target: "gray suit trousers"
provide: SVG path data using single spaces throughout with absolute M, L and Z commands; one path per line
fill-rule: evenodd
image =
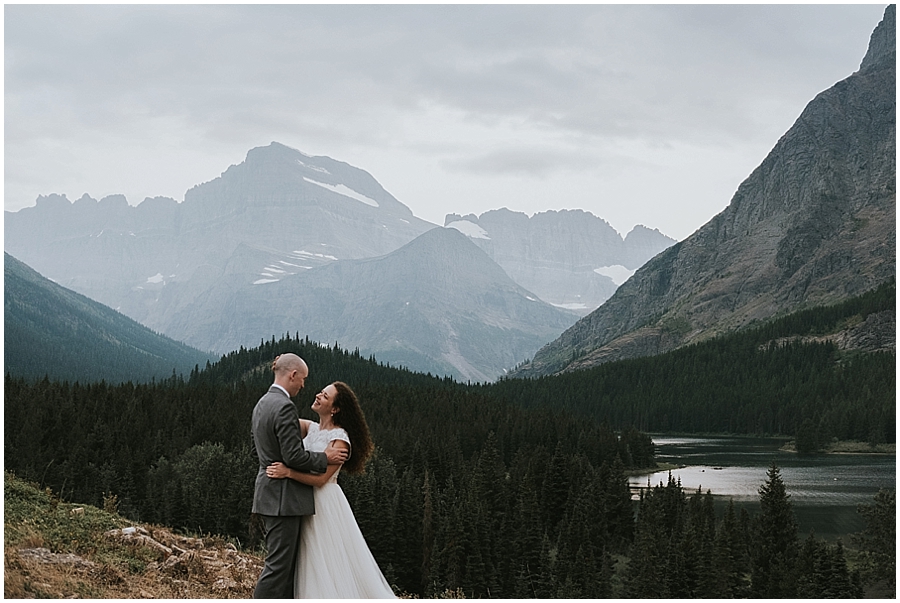
M 294 579 L 299 547 L 301 516 L 278 516 L 260 515 L 266 531 L 265 535 L 268 554 L 262 571 L 253 594 L 254 599 L 294 599 Z

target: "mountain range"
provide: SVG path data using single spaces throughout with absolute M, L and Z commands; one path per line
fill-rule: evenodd
M 122 195 L 109 196 L 97 201 L 85 195 L 73 203 L 61 195 L 40 196 L 35 206 L 6 214 L 5 250 L 48 277 L 155 328 L 165 329 L 150 318 L 159 291 L 169 284 L 200 280 L 251 253 L 244 261 L 260 260 L 258 273 L 281 266 L 303 270 L 337 259 L 372 257 L 391 252 L 434 226 L 413 216 L 410 210 L 387 193 L 368 173 L 326 157 L 312 157 L 276 143 L 251 150 L 243 163 L 229 167 L 220 177 L 186 191 L 184 203 L 163 197 L 149 198 L 132 207 Z
M 739 187 L 727 208 L 690 236 L 647 262 L 598 309 L 581 319 L 512 374 L 533 376 L 585 368 L 609 361 L 657 354 L 745 327 L 800 309 L 833 303 L 856 295 L 896 278 L 896 80 L 895 5 L 890 5 L 871 37 L 868 51 L 859 70 L 814 98 L 757 169 Z M 895 329 L 895 316 L 885 328 Z
M 148 198 L 134 207 L 120 194 L 96 200 L 86 194 L 74 202 L 57 193 L 38 197 L 36 206 L 5 214 L 6 251 L 56 283 L 100 302 L 154 330 L 194 347 L 221 354 L 289 332 L 373 354 L 380 360 L 467 380 L 492 380 L 527 358 L 589 310 L 616 289 L 614 281 L 593 269 L 624 264 L 633 268 L 672 240 L 642 227 L 634 232 L 652 233 L 650 245 L 628 247 L 610 225 L 586 212 L 548 212 L 532 218 L 504 210 L 480 217 L 495 237 L 489 246 L 417 218 L 365 171 L 327 157 L 314 157 L 275 142 L 249 151 L 244 162 L 227 168 L 218 178 L 187 190 L 183 203 L 164 197 Z M 572 229 L 570 245 L 554 250 L 545 241 Z M 501 217 L 535 224 L 517 235 Z M 605 230 L 603 237 L 592 237 L 598 225 Z M 537 266 L 543 279 L 528 278 Z M 534 284 L 542 293 L 535 293 L 522 282 Z M 568 291 L 562 296 L 552 294 L 557 287 Z M 414 252 L 401 250 L 415 241 Z M 426 309 L 414 301 L 428 300 Z M 542 266 L 540 254 L 550 253 Z M 600 287 L 598 294 L 580 296 Z M 629 270 L 619 265 L 614 274 Z
M 56 379 L 85 383 L 103 380 L 109 382 L 146 381 L 171 377 L 175 372 L 186 376 L 197 365 L 203 366 L 217 357 L 189 347 L 160 335 L 101 304 L 53 283 L 10 255 L 4 253 L 4 350 L 5 372 L 19 377 L 41 378 L 47 375 Z

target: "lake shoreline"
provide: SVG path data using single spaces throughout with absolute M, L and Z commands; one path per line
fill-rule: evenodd
M 664 471 L 668 471 L 687 467 L 683 464 L 675 464 L 663 462 L 657 463 L 656 467 L 650 468 L 631 469 L 626 471 L 626 475 L 630 477 L 633 476 L 650 475 Z
M 896 489 L 896 457 L 886 448 L 870 447 L 867 442 L 843 443 L 833 442 L 828 454 L 800 454 L 780 449 L 791 438 L 724 435 L 720 436 L 705 435 L 697 436 L 652 434 L 656 447 L 657 468 L 632 473 L 628 480 L 633 500 L 639 500 L 641 491 L 661 485 L 666 486 L 668 472 L 680 484 L 686 497 L 698 492 L 710 492 L 719 515 L 732 502 L 747 509 L 751 514 L 759 511 L 759 489 L 765 482 L 773 461 L 779 467 L 784 484 L 791 498 L 796 520 L 802 534 L 813 530 L 817 536 L 832 542 L 840 538 L 845 540 L 866 527 L 858 509 L 860 504 L 871 504 L 880 489 Z
M 830 443 L 826 448 L 810 454 L 821 455 L 859 455 L 890 456 L 896 456 L 896 444 L 878 444 L 873 447 L 870 443 L 852 440 L 843 440 Z M 647 476 L 663 472 L 687 468 L 688 464 L 677 464 L 665 462 L 657 462 L 655 467 L 651 467 L 631 469 L 625 472 L 627 477 Z M 795 441 L 782 436 L 766 436 L 775 439 L 782 439 L 787 441 L 777 450 L 793 454 L 798 454 L 795 447 Z M 659 436 L 704 437 L 735 437 L 735 434 L 654 434 Z
M 824 448 L 811 454 L 856 454 L 879 455 L 896 455 L 896 444 L 878 444 L 874 446 L 867 442 L 851 441 L 838 441 L 831 443 Z M 779 450 L 786 452 L 797 454 L 795 443 L 793 440 L 784 444 Z

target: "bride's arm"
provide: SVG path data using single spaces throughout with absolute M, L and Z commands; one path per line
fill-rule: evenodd
M 266 470 L 267 476 L 274 479 L 279 479 L 288 478 L 310 486 L 319 487 L 328 482 L 341 465 L 337 464 L 329 464 L 325 473 L 321 474 L 315 474 L 300 472 L 292 469 L 279 462 L 275 462 L 268 466 Z M 349 446 L 346 442 L 339 440 L 333 440 L 332 445 L 338 448 L 349 450 Z
M 299 420 L 301 433 L 301 438 L 305 438 L 309 431 L 309 426 L 312 422 L 312 421 L 300 418 Z

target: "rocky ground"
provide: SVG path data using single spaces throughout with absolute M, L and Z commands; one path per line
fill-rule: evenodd
M 178 536 L 164 529 L 137 526 L 114 530 L 104 535 L 121 548 L 123 557 L 133 553 L 139 558 L 147 554 L 135 550 L 142 548 L 158 551 L 160 560 L 138 565 L 127 562 L 123 565 L 91 559 L 92 555 L 54 552 L 45 547 L 5 547 L 5 598 L 250 598 L 262 565 L 260 556 L 240 552 L 232 545 L 207 539 Z M 134 529 L 134 533 L 122 533 Z
M 105 502 L 105 509 L 62 501 L 48 491 L 5 472 L 4 490 L 4 597 L 10 598 L 250 598 L 263 563 L 262 552 L 241 550 L 235 544 L 221 537 L 180 535 L 166 528 L 132 522 L 116 513 L 116 497 L 109 497 Z

